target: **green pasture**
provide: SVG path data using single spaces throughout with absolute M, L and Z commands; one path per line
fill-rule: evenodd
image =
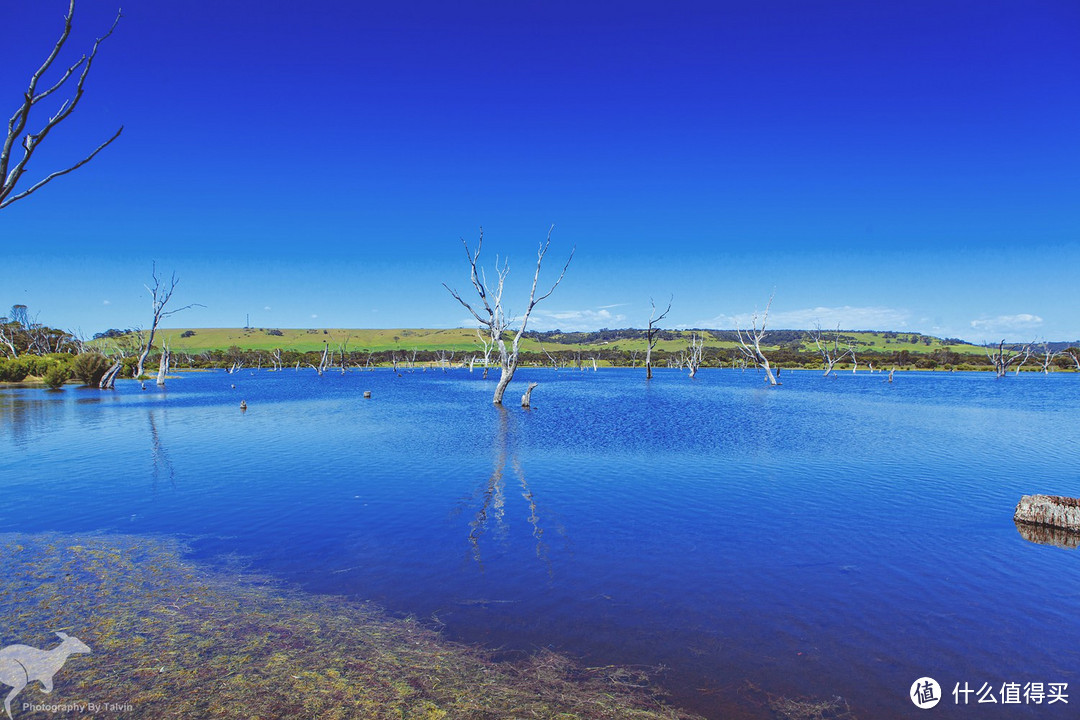
M 466 328 L 440 329 L 401 328 L 397 329 L 293 328 L 160 328 L 154 343 L 158 348 L 164 340 L 175 351 L 190 353 L 227 349 L 235 346 L 245 350 L 272 350 L 320 351 L 327 342 L 334 351 L 346 346 L 349 351 L 441 351 L 469 352 L 482 350 L 475 330 Z M 946 344 L 942 339 L 910 333 L 841 332 L 841 348 L 851 344 L 858 350 L 885 353 L 907 350 L 915 355 L 941 350 L 982 354 L 984 349 L 968 344 Z M 584 354 L 606 351 L 646 352 L 645 338 L 618 338 L 602 341 L 581 343 L 547 340 L 541 343 L 531 337 L 522 341 L 522 351 L 539 353 L 541 346 L 550 352 L 576 351 Z M 657 341 L 656 350 L 676 352 L 687 348 L 692 330 L 673 331 L 677 338 Z M 720 340 L 705 330 L 705 343 L 707 348 L 732 348 L 737 344 L 729 340 Z M 814 341 L 805 335 L 798 343 L 798 349 L 815 352 Z M 768 349 L 779 348 L 774 336 L 766 335 L 764 345 Z M 107 346 L 116 340 L 97 340 L 95 344 Z M 826 339 L 831 343 L 832 333 L 826 333 Z

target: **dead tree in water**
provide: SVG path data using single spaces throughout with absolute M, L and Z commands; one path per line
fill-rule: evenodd
M 650 298 L 650 302 L 652 309 L 648 325 L 647 334 L 647 345 L 645 362 L 647 379 L 652 379 L 652 359 L 651 354 L 657 342 L 657 336 L 659 329 L 656 325 L 667 316 L 671 309 L 672 297 L 663 313 L 656 317 L 656 305 Z
M 1052 350 L 1051 345 L 1047 342 L 1043 342 L 1043 351 L 1041 352 L 1040 365 L 1044 373 L 1045 374 L 1049 374 L 1052 363 L 1055 358 L 1065 353 Z
M 112 366 L 108 369 L 102 377 L 99 383 L 99 389 L 112 389 L 115 385 L 115 379 L 121 370 L 123 365 L 122 356 L 120 359 L 116 360 Z
M 491 354 L 494 347 L 494 340 L 489 337 L 485 337 L 480 328 L 476 328 L 476 333 L 478 340 L 481 344 L 483 351 L 483 365 L 484 369 L 483 376 L 486 380 L 491 362 Z M 470 361 L 470 373 L 472 370 L 472 361 Z
M 552 228 L 548 232 L 546 241 L 540 245 L 528 304 L 519 326 L 512 338 L 512 344 L 508 349 L 504 336 L 509 330 L 512 319 L 505 314 L 502 297 L 505 279 L 509 271 L 508 261 L 501 267 L 496 264 L 497 281 L 494 288 L 489 288 L 485 276 L 477 264 L 482 245 L 483 229 L 475 253 L 470 251 L 467 243 L 463 239 L 470 268 L 471 282 L 482 303 L 482 313 L 478 312 L 455 291 L 443 283 L 451 295 L 471 313 L 498 348 L 501 374 L 493 396 L 493 404 L 501 405 L 504 393 L 518 366 L 520 341 L 526 329 L 530 315 L 537 304 L 551 295 L 563 278 L 574 253 L 572 250 L 558 278 L 546 293 L 536 296 L 537 288 L 542 262 L 550 244 Z
M 324 348 L 318 367 L 310 363 L 309 364 L 312 368 L 316 370 L 319 376 L 322 376 L 325 371 L 330 367 L 329 348 L 328 341 L 324 341 Z
M 158 373 L 156 383 L 159 386 L 165 386 L 165 378 L 169 370 L 171 357 L 171 353 L 167 341 L 162 343 L 161 355 L 160 356 Z
M 1018 349 L 1011 348 L 1007 349 L 1004 346 L 1004 340 L 1002 340 L 995 352 L 986 351 L 987 357 L 990 359 L 998 378 L 1004 377 L 1009 367 L 1014 363 L 1018 362 L 1022 365 L 1031 355 L 1031 345 L 1027 344 Z
M 527 390 L 523 395 L 521 399 L 521 406 L 524 408 L 531 408 L 531 393 L 539 384 L 535 382 L 531 382 L 528 386 Z
M 163 278 L 159 278 L 156 273 L 156 262 L 152 266 L 152 274 L 153 286 L 143 285 L 152 297 L 152 322 L 137 360 L 134 377 L 143 377 L 144 363 L 152 348 L 155 334 L 162 319 L 187 309 L 201 305 L 194 303 L 172 310 L 166 311 L 165 307 L 171 298 L 179 281 L 174 271 L 167 286 L 164 282 Z
M 558 371 L 559 367 L 557 358 L 547 351 L 545 347 L 537 339 L 537 342 L 541 350 L 551 363 L 554 370 Z
M 819 326 L 815 326 L 815 330 L 811 334 L 822 357 L 825 370 L 823 376 L 827 376 L 833 372 L 834 366 L 850 354 L 854 362 L 854 349 L 850 346 L 842 350 L 839 345 L 840 338 L 839 325 L 838 325 L 830 346 L 829 342 L 823 335 Z
M 21 104 L 9 120 L 6 137 L 0 152 L 0 209 L 28 196 L 56 178 L 69 173 L 86 164 L 121 134 L 123 126 L 85 158 L 63 170 L 53 172 L 23 191 L 13 195 L 34 153 L 52 130 L 72 114 L 83 96 L 84 86 L 101 43 L 111 35 L 121 17 L 119 11 L 109 31 L 96 40 L 90 52 L 68 67 L 56 83 L 45 89 L 39 89 L 38 84 L 59 56 L 71 32 L 75 1 L 70 0 L 62 34 L 43 64 L 32 74 L 28 87 L 22 94 Z M 72 77 L 77 77 L 71 96 L 62 102 L 57 110 L 35 131 L 27 133 L 27 125 L 34 107 L 65 86 Z M 22 146 L 22 156 L 12 164 L 12 152 L 17 141 Z
M 694 378 L 699 369 L 703 358 L 704 350 L 704 336 L 698 337 L 696 333 L 692 333 L 691 338 L 685 358 L 685 365 L 689 373 L 689 377 Z
M 758 316 L 756 312 L 752 315 L 752 330 L 746 332 L 745 337 L 740 327 L 736 327 L 738 339 L 740 343 L 739 351 L 747 361 L 763 369 L 771 386 L 775 386 L 780 384 L 773 373 L 769 361 L 761 349 L 760 343 L 766 334 L 766 327 L 769 310 L 773 299 L 771 296 L 761 321 L 761 325 L 758 329 Z

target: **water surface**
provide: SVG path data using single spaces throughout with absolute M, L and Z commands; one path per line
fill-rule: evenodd
M 959 717 L 1068 717 L 1080 698 L 1080 553 L 1023 539 L 1010 518 L 1017 501 L 1026 493 L 1080 495 L 1076 471 L 1080 454 L 1080 374 L 1029 374 L 997 380 L 987 373 L 898 373 L 890 385 L 883 375 L 785 372 L 781 388 L 768 389 L 753 372 L 703 370 L 694 381 L 672 370 L 646 382 L 641 371 L 602 369 L 598 372 L 521 370 L 506 397 L 516 399 L 529 379 L 539 381 L 531 410 L 490 406 L 494 381 L 463 370 L 395 374 L 386 370 L 317 376 L 312 372 L 186 373 L 163 389 L 124 381 L 115 391 L 0 389 L 0 531 L 102 531 L 193 537 L 198 557 L 218 563 L 227 556 L 315 592 L 359 597 L 442 628 L 449 636 L 522 653 L 550 647 L 593 665 L 620 663 L 667 666 L 661 678 L 678 703 L 713 717 L 722 717 L 748 682 L 778 696 L 844 697 L 861 718 L 919 717 L 906 695 L 913 680 L 929 674 L 944 686 L 947 698 L 932 712 Z M 1007 682 L 1070 683 L 1070 705 L 955 707 L 950 691 L 957 682 L 998 687 Z

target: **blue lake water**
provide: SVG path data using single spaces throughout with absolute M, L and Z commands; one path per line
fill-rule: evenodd
M 647 382 L 640 370 L 602 369 L 598 372 L 519 370 L 503 411 L 489 404 L 494 382 L 463 370 L 395 374 L 386 370 L 317 376 L 313 371 L 183 373 L 162 390 L 127 380 L 116 391 L 0 389 L 0 531 L 95 531 L 182 536 L 210 563 L 229 557 L 313 592 L 352 595 L 441 628 L 448 636 L 521 653 L 549 646 L 591 665 L 622 663 L 667 667 L 659 678 L 679 704 L 712 717 L 726 717 L 747 682 L 775 695 L 846 698 L 859 718 L 922 717 L 907 696 L 914 679 L 936 677 L 947 696 L 933 712 L 950 717 L 1073 717 L 1080 702 L 1080 551 L 1029 542 L 1010 519 L 1021 494 L 1080 495 L 1080 374 L 1031 374 L 997 380 L 988 374 L 898 373 L 892 385 L 881 375 L 784 372 L 782 388 L 768 389 L 754 372 L 703 370 L 695 380 L 670 370 Z M 1013 682 L 1069 683 L 1069 705 L 1000 705 L 1000 687 Z M 993 687 L 999 704 L 957 707 L 951 693 L 956 683 Z M 540 381 L 529 412 L 514 406 L 527 380 Z

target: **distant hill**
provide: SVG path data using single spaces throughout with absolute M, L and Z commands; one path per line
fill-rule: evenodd
M 452 329 L 236 328 L 179 328 L 159 330 L 156 345 L 166 340 L 173 350 L 190 353 L 237 348 L 244 350 L 290 350 L 302 352 L 322 350 L 326 342 L 335 351 L 345 345 L 348 351 L 470 351 L 480 348 L 475 329 Z M 644 351 L 646 344 L 646 331 L 642 329 L 604 329 L 591 332 L 528 332 L 523 342 L 522 351 L 529 352 L 579 351 L 583 352 L 607 350 Z M 882 331 L 839 331 L 841 347 L 850 345 L 858 351 L 880 353 L 907 351 L 912 354 L 924 354 L 943 351 L 984 356 L 984 348 L 955 339 L 943 339 L 917 333 Z M 675 352 L 685 349 L 692 333 L 704 334 L 706 347 L 732 348 L 738 345 L 735 330 L 665 330 L 660 331 L 657 350 Z M 809 330 L 770 330 L 766 336 L 766 347 L 800 352 L 814 351 L 815 345 Z M 111 331 L 93 342 L 100 344 L 123 342 L 126 334 Z M 826 337 L 832 342 L 833 332 L 825 332 Z M 1066 347 L 1068 343 L 1054 343 Z

